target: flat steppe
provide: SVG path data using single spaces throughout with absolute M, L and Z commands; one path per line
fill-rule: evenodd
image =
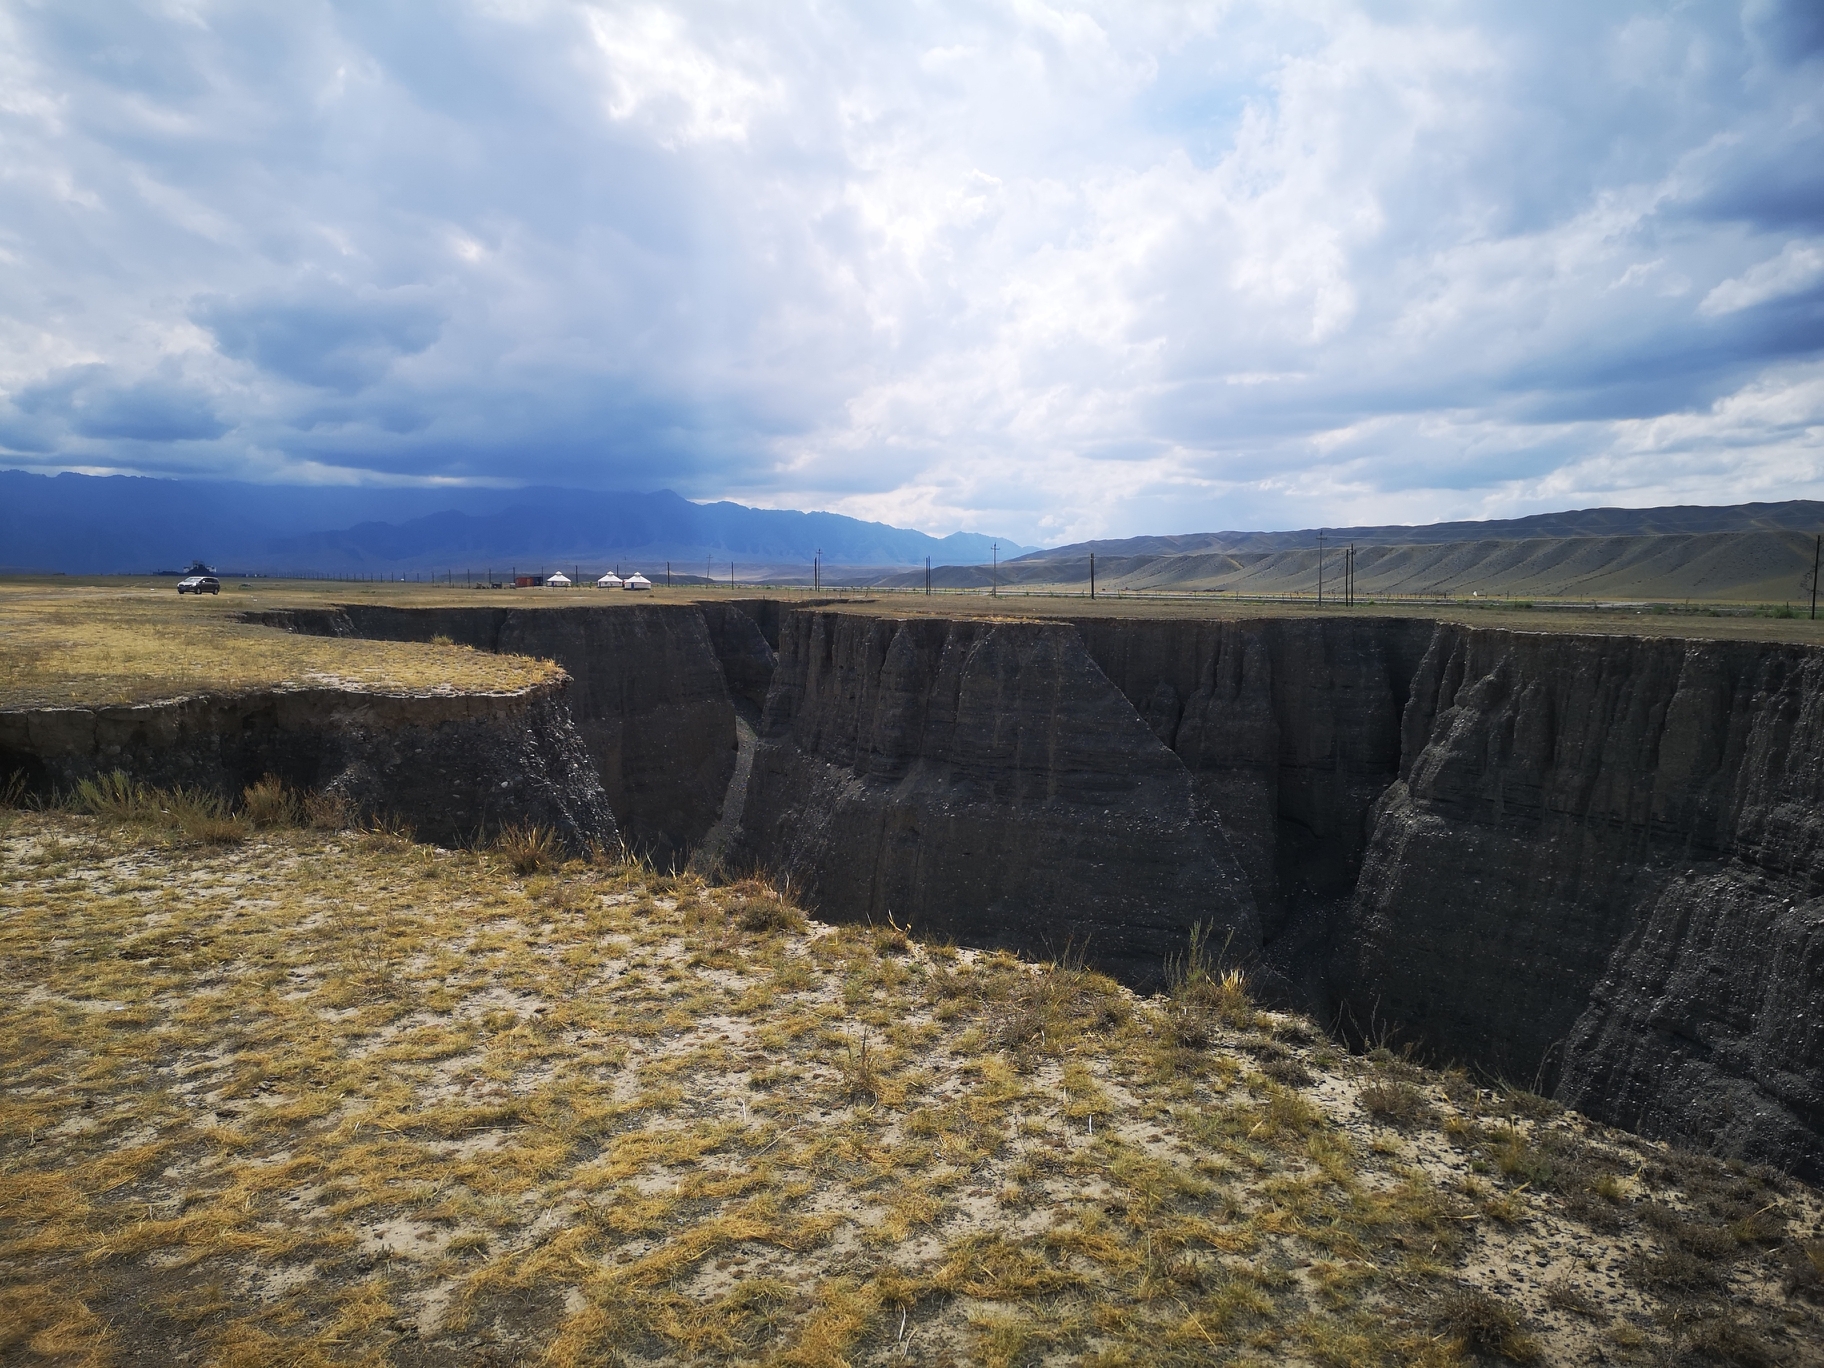
M 1803 1184 L 1609 1131 L 1486 1078 L 1422 1068 L 1393 1047 L 1351 1057 L 1310 1021 L 1255 1007 L 1242 978 L 1186 950 L 1170 994 L 1145 999 L 1073 964 L 1035 964 L 922 940 L 895 926 L 822 926 L 765 884 L 661 876 L 634 864 L 541 861 L 530 844 L 452 852 L 372 831 L 298 826 L 274 792 L 199 844 L 150 796 L 109 795 L 90 811 L 0 811 L 0 1214 L 0 1361 L 65 1364 L 1150 1364 L 1824 1364 L 1824 1204 Z
M 236 620 L 247 611 L 358 601 L 357 596 L 314 593 L 302 585 L 277 583 L 239 593 L 225 585 L 220 596 L 178 596 L 173 579 L 57 579 L 0 578 L 0 709 L 124 705 L 202 694 L 240 693 L 265 689 L 336 688 L 399 694 L 431 692 L 483 693 L 514 692 L 563 677 L 552 663 L 486 653 L 454 645 L 379 642 L 299 635 Z
M 1824 644 L 1824 621 L 1780 616 L 1777 606 L 1632 604 L 1513 607 L 1496 600 L 1363 604 L 1349 608 L 1285 600 L 1241 600 L 1210 595 L 1076 595 L 1049 593 L 814 591 L 741 585 L 733 589 L 680 588 L 639 594 L 581 589 L 474 590 L 433 584 L 224 579 L 220 596 L 179 596 L 170 577 L 0 577 L 0 708 L 96 706 L 268 688 L 338 687 L 388 692 L 511 692 L 560 677 L 552 664 L 449 645 L 304 636 L 238 620 L 247 613 L 359 603 L 533 609 L 587 606 L 618 608 L 761 597 L 876 615 L 1030 619 L 1062 618 L 1229 619 L 1395 616 L 1425 618 L 1516 630 Z

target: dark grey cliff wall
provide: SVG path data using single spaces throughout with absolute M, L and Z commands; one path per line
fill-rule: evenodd
M 1356 893 L 1331 945 L 1331 989 L 1359 1024 L 1388 1023 L 1442 1051 L 1545 1088 L 1600 1118 L 1728 1152 L 1824 1172 L 1824 807 L 1824 653 L 1768 644 L 1531 634 L 1438 627 L 1405 706 L 1402 776 L 1380 800 Z
M 735 710 L 708 621 L 695 604 L 640 604 L 517 609 L 495 606 L 416 609 L 369 605 L 265 615 L 262 620 L 301 631 L 395 640 L 428 641 L 438 634 L 481 650 L 520 654 L 553 660 L 572 676 L 567 705 L 626 841 L 662 865 L 678 861 L 715 825 L 736 757 Z M 738 634 L 732 619 L 724 635 L 745 645 L 749 659 L 739 684 L 752 692 L 756 678 L 764 689 L 764 641 Z
M 116 770 L 161 787 L 198 786 L 233 796 L 268 773 L 295 785 L 339 794 L 361 815 L 395 815 L 410 823 L 421 838 L 448 844 L 466 841 L 510 822 L 536 822 L 557 830 L 575 849 L 595 840 L 611 847 L 619 841 L 609 806 L 556 687 L 513 694 L 399 697 L 320 689 L 195 697 L 142 705 L 0 712 L 0 773 L 25 772 L 39 791 L 71 788 L 80 780 Z
M 1399 773 L 1402 715 L 1408 685 L 1434 628 L 1430 622 L 1393 619 L 1202 621 L 1083 619 L 1076 624 L 1091 655 L 1160 739 L 1187 766 L 1199 806 L 1217 815 L 1248 875 L 1269 941 L 1318 929 L 1290 925 L 1351 895 L 1367 842 L 1371 807 Z
M 1181 949 L 1193 922 L 1212 923 L 1243 952 L 1259 946 L 1260 928 L 1252 894 L 1217 821 L 1195 809 L 1189 774 L 1105 677 L 1070 624 L 904 620 L 801 610 L 785 619 L 735 854 L 788 876 L 832 915 L 898 922 L 980 943 L 1059 955 L 1073 941 L 1104 965 L 1140 980 L 1156 978 L 1166 952 Z

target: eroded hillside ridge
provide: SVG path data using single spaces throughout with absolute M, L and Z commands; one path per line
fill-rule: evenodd
M 296 788 L 318 790 L 343 798 L 354 813 L 402 819 L 423 839 L 450 845 L 486 836 L 509 824 L 533 823 L 549 828 L 578 850 L 592 842 L 614 849 L 620 843 L 609 805 L 557 687 L 543 687 L 512 694 L 391 696 L 328 688 L 192 697 L 151 704 L 0 711 L 0 773 L 22 772 L 39 792 L 68 791 L 82 781 L 119 770 L 139 782 L 166 788 L 186 787 L 233 795 L 270 773 Z
M 1534 634 L 1439 625 L 1414 679 L 1404 715 L 1400 777 L 1379 801 L 1356 894 L 1330 936 L 1329 982 L 1337 1003 L 1367 1030 L 1371 1016 L 1464 1060 L 1544 1088 L 1594 1116 L 1655 1135 L 1819 1174 L 1824 1168 L 1824 880 L 1818 857 L 1824 828 L 1824 655 L 1807 648 L 1750 643 Z
M 260 620 L 301 632 L 426 642 L 439 635 L 480 650 L 520 654 L 553 660 L 572 677 L 568 707 L 626 842 L 661 867 L 680 864 L 714 825 L 736 761 L 735 711 L 729 685 L 761 698 L 770 671 L 770 649 L 748 616 L 732 608 L 713 619 L 720 629 L 712 640 L 712 619 L 694 603 L 531 608 L 483 607 L 417 608 L 351 604 L 336 608 L 263 614 Z M 727 662 L 718 653 L 718 639 L 730 651 Z
M 1204 922 L 1245 952 L 1258 948 L 1263 934 L 1252 891 L 1217 818 L 1194 802 L 1190 774 L 1096 665 L 1077 630 L 1065 623 L 880 618 L 805 610 L 786 617 L 745 803 L 736 855 L 780 873 L 834 915 L 952 934 L 971 943 L 1062 955 L 1070 945 L 1140 982 L 1157 978 L 1166 951 L 1181 948 L 1192 923 Z

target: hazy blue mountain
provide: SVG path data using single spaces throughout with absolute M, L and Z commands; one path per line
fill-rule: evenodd
M 962 532 L 943 538 L 835 514 L 756 509 L 732 503 L 695 504 L 672 492 L 614 493 L 553 488 L 477 489 L 319 488 L 0 471 L 0 567 L 81 573 L 143 572 L 184 566 L 196 557 L 225 570 L 387 573 L 449 569 L 536 568 L 623 561 L 648 566 L 670 559 L 682 570 L 707 559 L 721 563 L 807 565 L 820 549 L 827 564 L 869 565 L 972 563 L 989 559 L 992 537 Z M 1002 538 L 1003 556 L 1026 550 Z

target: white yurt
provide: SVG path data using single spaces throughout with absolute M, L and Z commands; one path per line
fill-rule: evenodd
M 596 581 L 596 587 L 610 589 L 623 587 L 623 581 L 614 572 L 609 572 Z
M 640 573 L 636 571 L 624 581 L 624 589 L 635 591 L 649 591 L 653 587 L 650 581 Z
M 547 587 L 571 587 L 573 580 L 559 572 L 546 578 L 545 583 Z

